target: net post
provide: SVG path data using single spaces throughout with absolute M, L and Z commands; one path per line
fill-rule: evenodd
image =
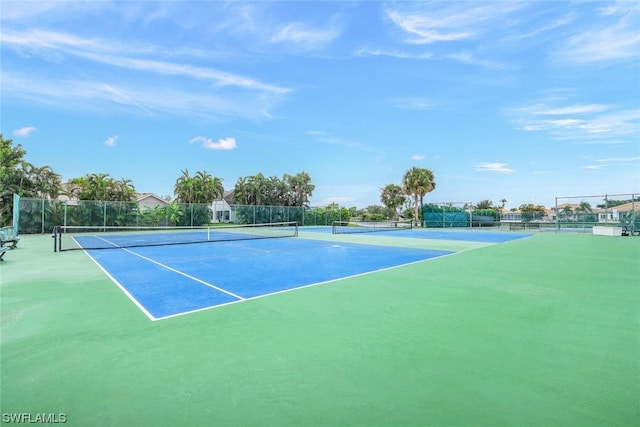
M 20 196 L 14 192 L 13 197 L 13 221 L 12 219 L 13 231 L 14 235 L 17 236 L 19 235 L 19 227 L 20 205 Z
M 58 232 L 59 226 L 54 226 L 53 231 L 53 233 L 52 237 L 54 242 L 54 253 L 58 252 Z

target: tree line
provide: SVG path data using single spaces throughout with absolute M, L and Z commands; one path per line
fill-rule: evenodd
M 135 202 L 137 193 L 134 184 L 129 178 L 116 179 L 107 173 L 89 173 L 83 176 L 72 178 L 63 184 L 61 174 L 54 172 L 50 166 L 37 167 L 25 160 L 26 151 L 20 144 L 13 146 L 13 140 L 4 138 L 0 132 L 0 226 L 8 225 L 12 222 L 13 200 L 13 193 L 25 197 L 55 200 L 61 195 L 73 200 Z M 234 203 L 249 205 L 263 205 L 308 207 L 310 197 L 315 188 L 308 173 L 300 172 L 294 175 L 285 174 L 282 178 L 274 177 L 266 178 L 262 173 L 252 176 L 239 178 L 233 191 Z M 208 204 L 223 197 L 225 192 L 222 180 L 205 171 L 199 171 L 192 175 L 185 168 L 174 184 L 174 200 L 172 204 L 172 222 L 178 222 L 181 215 L 175 204 Z M 170 197 L 164 196 L 168 202 Z

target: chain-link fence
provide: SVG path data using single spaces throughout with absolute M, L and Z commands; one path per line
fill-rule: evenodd
M 590 233 L 595 226 L 619 226 L 634 234 L 640 231 L 640 193 L 628 193 L 626 194 L 592 195 L 582 196 L 568 196 L 556 197 L 555 206 L 551 208 L 550 220 L 553 220 L 555 231 L 581 231 Z
M 444 203 L 430 203 L 423 206 L 422 210 L 423 226 L 430 228 L 445 228 L 468 227 L 496 227 L 500 225 L 500 220 L 499 211 L 492 209 L 472 209 L 471 202 L 446 202 Z
M 19 208 L 17 218 L 18 229 L 21 234 L 50 233 L 56 225 L 68 226 L 119 227 L 140 227 L 199 226 L 215 223 L 258 224 L 296 221 L 299 225 L 312 226 L 317 225 L 330 226 L 335 221 L 348 221 L 352 215 L 352 210 L 334 205 L 326 207 L 312 207 L 232 205 L 200 204 L 185 204 L 173 203 L 151 207 L 141 207 L 135 202 L 99 201 L 67 201 L 18 197 Z

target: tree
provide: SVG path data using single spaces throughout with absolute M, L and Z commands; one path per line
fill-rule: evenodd
M 178 202 L 183 203 L 196 203 L 209 204 L 215 200 L 223 196 L 224 190 L 221 179 L 213 176 L 205 171 L 199 171 L 192 178 L 187 169 L 181 171 L 182 175 L 177 179 L 174 188 L 174 193 Z
M 107 173 L 91 173 L 81 177 L 71 178 L 65 186 L 66 190 L 63 192 L 70 197 L 76 198 L 80 200 L 105 201 L 134 201 L 136 192 L 131 180 L 127 179 L 116 180 Z
M 420 212 L 423 204 L 423 199 L 426 194 L 432 191 L 436 188 L 436 184 L 434 180 L 434 175 L 431 170 L 424 168 L 412 167 L 403 175 L 403 190 L 408 195 L 412 195 L 414 199 L 414 207 L 415 211 L 414 218 L 418 224 L 421 224 L 421 216 Z
M 519 207 L 521 212 L 522 218 L 524 222 L 529 222 L 533 220 L 539 219 L 543 217 L 545 213 L 545 209 L 542 205 L 524 204 Z
M 387 184 L 382 190 L 380 198 L 381 202 L 389 209 L 393 211 L 395 216 L 399 216 L 398 215 L 397 209 L 404 204 L 406 200 L 406 196 L 403 192 L 403 188 L 395 184 Z
M 215 200 L 220 198 L 224 195 L 224 190 L 221 179 L 211 175 L 205 171 L 196 172 L 195 181 L 197 191 L 196 194 L 197 195 L 195 203 L 204 203 L 209 204 Z
M 187 169 L 181 170 L 182 174 L 176 181 L 174 188 L 174 195 L 176 195 L 178 201 L 183 202 L 189 203 L 195 199 L 195 178 L 190 176 Z
M 175 201 L 165 206 L 164 209 L 167 217 L 170 223 L 174 226 L 176 226 L 184 215 L 181 205 Z
M 32 180 L 34 196 L 46 199 L 54 199 L 58 197 L 62 190 L 61 176 L 53 171 L 51 167 L 47 165 L 34 169 Z
M 573 210 L 570 205 L 569 206 L 568 204 L 564 206 L 560 212 L 560 216 L 566 219 L 570 218 L 573 214 Z
M 0 226 L 8 225 L 12 222 L 13 212 L 13 193 L 28 197 L 55 198 L 61 193 L 60 175 L 56 174 L 50 166 L 36 167 L 23 159 L 26 153 L 20 144 L 12 148 L 12 140 L 4 138 L 0 132 Z
M 579 206 L 575 208 L 575 213 L 580 215 L 579 216 L 581 221 L 591 221 L 596 219 L 591 215 L 593 211 L 589 202 L 585 201 L 582 201 L 579 205 Z
M 288 184 L 290 192 L 293 194 L 291 206 L 308 207 L 309 200 L 315 188 L 315 185 L 311 184 L 311 176 L 306 172 L 302 171 L 293 176 L 286 174 L 283 176 L 283 180 Z
M 19 184 L 21 176 L 18 166 L 22 164 L 24 155 L 27 153 L 19 144 L 12 148 L 12 139 L 5 139 L 0 133 L 0 226 L 4 226 L 11 223 L 12 216 L 13 194 L 19 192 Z
M 281 180 L 275 176 L 267 178 L 261 173 L 247 177 L 239 177 L 234 188 L 234 200 L 240 204 L 258 206 L 295 206 L 299 207 L 308 206 L 309 198 L 315 188 L 308 173 L 301 172 L 293 176 L 286 173 Z
M 488 200 L 483 200 L 477 203 L 475 207 L 475 209 L 481 210 L 486 209 L 494 209 L 493 202 L 487 199 Z

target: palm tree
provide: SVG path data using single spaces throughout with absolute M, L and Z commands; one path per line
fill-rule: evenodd
M 211 175 L 205 171 L 200 171 L 195 174 L 194 181 L 195 191 L 196 195 L 193 203 L 210 203 L 223 196 L 224 190 L 221 179 Z
M 406 199 L 402 187 L 395 184 L 387 184 L 382 190 L 380 198 L 381 202 L 389 209 L 393 211 L 396 218 L 398 215 L 397 209 L 405 203 Z
M 309 200 L 315 187 L 311 182 L 311 176 L 306 172 L 302 171 L 293 176 L 286 174 L 284 175 L 283 179 L 288 185 L 292 194 L 293 204 L 291 205 L 301 207 L 308 206 Z
M 174 193 L 178 202 L 183 203 L 197 203 L 208 204 L 212 202 L 216 199 L 222 197 L 224 190 L 221 179 L 213 176 L 205 171 L 198 171 L 192 178 L 187 169 L 181 171 L 182 175 L 177 179 L 174 188 Z
M 185 170 L 181 170 L 182 174 L 177 180 L 174 187 L 174 193 L 178 202 L 185 203 L 191 203 L 195 198 L 195 179 L 191 177 L 187 169 L 183 169 Z
M 425 168 L 412 167 L 403 175 L 403 189 L 405 194 L 414 196 L 414 206 L 415 212 L 414 217 L 418 224 L 421 224 L 421 217 L 420 213 L 423 203 L 423 199 L 426 194 L 432 191 L 436 188 L 433 171 Z
M 587 221 L 587 214 L 592 214 L 593 212 L 590 203 L 586 201 L 582 201 L 579 205 L 579 206 L 575 208 L 575 212 L 581 214 L 581 220 L 583 221 Z
M 133 184 L 132 180 L 123 178 L 118 181 L 113 181 L 113 187 L 115 199 L 113 200 L 122 201 L 133 201 L 135 197 L 135 188 Z
M 37 196 L 44 198 L 53 199 L 57 198 L 61 191 L 61 178 L 59 174 L 56 174 L 50 166 L 44 166 L 36 169 L 33 179 L 34 187 L 34 191 Z
M 567 219 L 571 217 L 573 213 L 573 211 L 570 205 L 568 205 L 568 204 L 564 206 L 560 212 L 560 215 L 565 219 Z

